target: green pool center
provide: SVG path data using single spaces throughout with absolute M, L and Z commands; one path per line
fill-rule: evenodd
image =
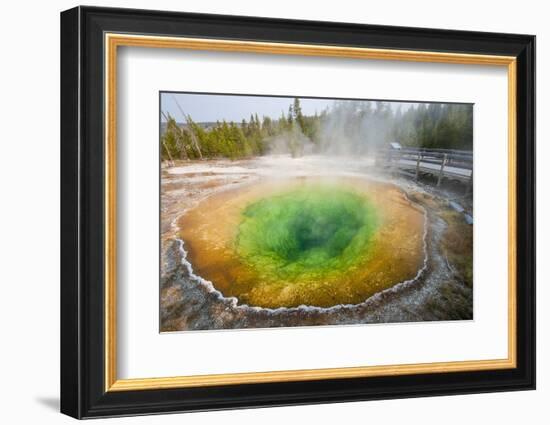
M 290 191 L 285 193 L 268 197 L 249 204 L 243 211 L 236 242 L 236 248 L 239 256 L 265 278 L 272 278 L 276 276 L 286 279 L 293 277 L 298 279 L 307 275 L 344 270 L 364 258 L 372 235 L 377 227 L 378 215 L 374 207 L 367 198 L 351 191 L 320 186 L 314 186 Z

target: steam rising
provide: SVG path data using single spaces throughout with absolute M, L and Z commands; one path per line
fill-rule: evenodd
M 163 112 L 166 122 L 163 127 L 162 144 L 163 160 L 228 158 L 237 159 L 268 155 L 290 154 L 294 158 L 308 155 L 347 156 L 373 156 L 375 151 L 393 142 L 406 146 L 429 148 L 462 149 L 471 150 L 473 134 L 473 109 L 471 105 L 460 104 L 416 103 L 351 100 L 338 100 L 321 112 L 310 115 L 303 114 L 299 97 L 290 102 L 287 114 L 283 112 L 277 120 L 264 116 L 261 120 L 256 113 L 252 113 L 249 119 L 238 123 L 219 120 L 215 123 L 197 123 L 181 109 L 183 121 L 179 124 L 168 114 Z M 223 118 L 224 111 L 218 111 Z

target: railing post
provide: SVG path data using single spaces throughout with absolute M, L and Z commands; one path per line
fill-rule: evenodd
M 415 180 L 418 181 L 419 175 L 419 169 L 420 165 L 421 155 L 420 151 L 417 152 L 417 156 L 416 169 Z
M 444 172 L 444 168 L 447 160 L 447 154 L 444 154 L 442 161 L 438 179 L 437 183 L 437 187 L 439 187 L 441 183 Z
M 473 189 L 473 166 L 472 169 L 469 180 L 467 184 L 466 190 L 465 192 L 465 196 L 469 195 L 470 193 Z

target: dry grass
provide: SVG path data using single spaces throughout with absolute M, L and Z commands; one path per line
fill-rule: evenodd
M 445 221 L 447 225 L 441 245 L 442 251 L 445 254 L 450 265 L 457 276 L 464 284 L 470 288 L 473 286 L 473 226 L 466 223 L 463 214 L 457 212 L 446 208 L 440 215 Z

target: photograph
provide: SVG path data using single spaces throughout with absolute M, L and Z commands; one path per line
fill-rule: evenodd
M 160 211 L 160 332 L 416 322 L 474 320 L 473 239 L 473 146 L 474 104 L 391 99 L 342 99 L 318 97 L 179 92 L 163 91 L 159 93 Z

